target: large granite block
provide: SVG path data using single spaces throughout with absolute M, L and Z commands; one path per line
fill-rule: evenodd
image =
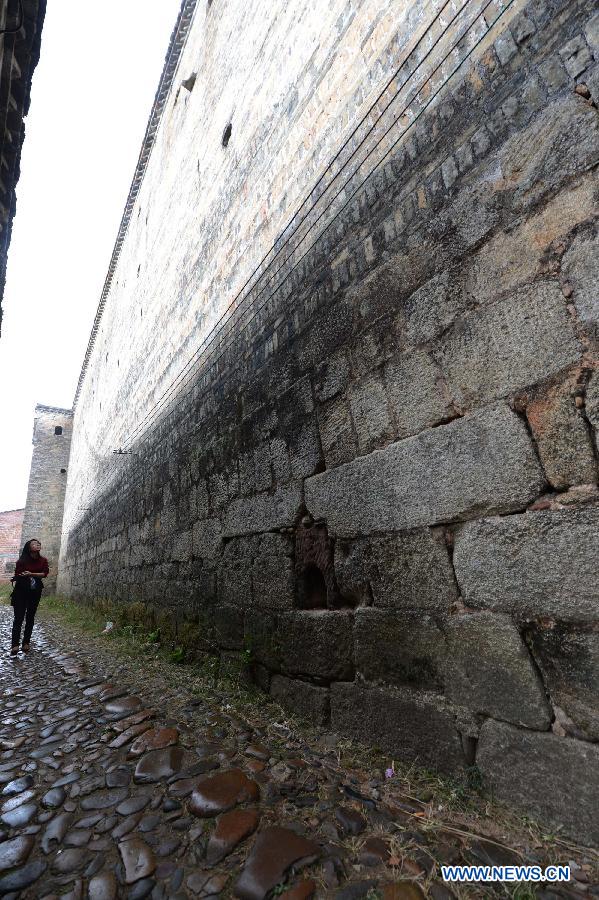
M 349 541 L 337 540 L 335 548 L 335 572 L 342 595 L 364 602 L 372 598 L 375 606 L 396 609 L 434 610 L 445 613 L 457 598 L 457 589 L 447 547 L 440 531 L 424 528 L 416 530 Z
M 283 650 L 279 619 L 275 614 L 259 609 L 247 609 L 244 619 L 244 645 L 251 655 L 255 662 L 261 664 L 271 671 L 279 671 L 281 667 L 282 654 Z
M 212 611 L 212 633 L 215 644 L 222 649 L 239 650 L 243 648 L 244 642 L 244 609 L 234 605 L 217 605 Z
M 599 338 L 599 288 L 599 239 L 597 235 L 589 234 L 580 234 L 574 240 L 562 260 L 562 275 L 567 279 L 573 290 L 572 301 L 576 308 L 579 317 L 591 337 Z
M 529 631 L 535 657 L 555 706 L 562 710 L 565 716 L 558 716 L 559 723 L 568 734 L 599 742 L 599 632 L 594 630 L 576 629 L 552 621 L 540 623 Z
M 398 437 L 401 439 L 414 434 L 441 421 L 450 415 L 450 403 L 443 390 L 440 369 L 425 350 L 416 350 L 394 357 L 384 368 L 385 385 Z
M 551 485 L 559 491 L 573 485 L 595 483 L 597 479 L 597 468 L 593 451 L 591 434 L 576 403 L 578 391 L 577 379 L 580 372 L 576 369 L 564 379 L 536 391 L 526 406 L 527 419 L 535 437 L 538 452 L 545 472 Z
M 221 531 L 220 519 L 205 519 L 194 524 L 192 530 L 192 543 L 193 555 L 195 558 L 214 559 L 218 558 L 222 548 Z
M 549 729 L 552 713 L 544 689 L 525 644 L 508 616 L 483 612 L 449 617 L 445 624 L 447 640 L 447 651 L 445 663 L 445 691 L 448 698 L 457 704 L 467 707 L 474 713 L 489 716 L 531 729 L 544 730 Z
M 307 719 L 321 726 L 327 724 L 330 710 L 329 689 L 325 687 L 321 687 L 296 679 L 291 679 L 276 674 L 271 680 L 270 693 L 274 700 L 294 715 Z
M 599 557 L 599 508 L 587 508 L 578 510 L 546 511 L 502 518 L 489 518 L 465 524 L 456 535 L 453 561 L 457 579 L 467 605 L 509 613 L 522 618 L 552 616 L 568 621 L 596 622 L 599 614 L 599 582 L 597 576 L 597 561 Z
M 327 520 L 330 532 L 345 536 L 392 530 L 399 530 L 454 520 L 493 511 L 509 512 L 523 508 L 539 493 L 544 484 L 544 478 L 525 427 L 506 405 L 499 405 L 482 409 L 446 425 L 426 431 L 379 451 L 308 479 L 305 484 L 306 506 L 315 517 Z
M 345 612 L 320 610 L 298 611 L 282 614 L 279 619 L 278 637 L 282 650 L 282 669 L 285 674 L 306 676 L 326 682 L 353 678 L 353 615 Z
M 567 835 L 585 846 L 596 846 L 599 840 L 599 745 L 556 736 L 550 733 L 523 731 L 509 724 L 488 720 L 481 730 L 476 761 L 487 783 L 496 798 L 561 829 Z
M 377 746 L 389 752 L 393 758 L 408 761 L 422 767 L 433 768 L 448 773 L 454 773 L 462 769 L 465 763 L 461 740 L 456 724 L 456 717 L 450 706 L 437 694 L 407 689 L 385 689 L 362 683 L 338 683 L 331 686 L 331 728 L 336 732 L 348 734 L 372 746 Z
M 277 490 L 272 494 L 261 494 L 248 498 L 239 498 L 231 502 L 227 507 L 223 532 L 223 536 L 230 536 L 255 533 L 292 525 L 298 513 L 301 503 L 301 488 L 299 484 L 291 484 Z
M 443 683 L 443 659 L 445 652 L 445 640 L 443 632 L 431 616 L 424 613 L 367 608 L 357 609 L 355 616 L 355 658 L 356 672 L 368 682 L 382 682 L 440 689 Z
M 594 441 L 597 453 L 599 459 L 599 371 L 595 371 L 589 380 L 586 392 L 586 402 L 585 406 L 587 418 L 594 428 Z
M 475 310 L 458 319 L 448 334 L 444 335 L 433 355 L 447 380 L 451 395 L 458 406 L 474 405 L 505 397 L 554 375 L 580 360 L 582 349 L 575 335 L 572 321 L 568 315 L 563 295 L 554 280 L 525 286 L 513 292 L 507 299 Z

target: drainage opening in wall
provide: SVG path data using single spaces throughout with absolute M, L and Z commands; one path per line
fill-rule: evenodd
M 62 435 L 63 431 L 62 427 L 60 426 L 56 426 L 54 430 L 54 434 L 57 435 Z
M 231 137 L 232 131 L 232 123 L 228 123 L 223 132 L 221 143 L 223 148 L 227 147 Z
M 323 574 L 319 568 L 315 565 L 308 565 L 304 570 L 301 576 L 300 595 L 300 604 L 301 608 L 310 609 L 327 609 L 327 589 Z
M 61 474 L 66 474 L 66 470 L 67 471 L 65 468 L 61 468 L 60 471 Z

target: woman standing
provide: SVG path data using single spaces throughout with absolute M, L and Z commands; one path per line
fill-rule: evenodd
M 19 644 L 22 625 L 25 618 L 25 629 L 23 639 L 22 650 L 27 653 L 30 649 L 30 642 L 35 616 L 43 588 L 42 578 L 47 576 L 49 572 L 48 560 L 40 554 L 41 544 L 37 539 L 32 539 L 26 542 L 20 557 L 15 566 L 15 586 L 12 596 L 12 604 L 14 608 L 14 618 L 12 632 L 11 655 L 16 656 L 19 650 Z

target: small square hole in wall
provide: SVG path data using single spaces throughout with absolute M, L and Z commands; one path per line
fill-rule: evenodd
M 227 147 L 231 137 L 232 131 L 232 123 L 228 123 L 223 133 L 221 141 L 223 148 Z
M 54 434 L 57 435 L 62 435 L 63 431 L 62 427 L 60 426 L 56 426 L 54 430 Z
M 61 474 L 66 474 L 66 470 L 67 471 L 65 468 L 61 468 L 60 471 Z

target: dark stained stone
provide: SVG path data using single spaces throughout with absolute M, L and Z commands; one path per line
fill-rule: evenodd
M 206 859 L 209 866 L 215 865 L 223 859 L 242 841 L 256 830 L 260 817 L 258 809 L 240 809 L 224 813 L 219 819 L 215 829 L 209 840 Z
M 52 863 L 52 869 L 59 874 L 70 874 L 87 863 L 90 857 L 86 850 L 79 848 L 70 848 L 57 853 Z
M 28 790 L 29 791 L 24 791 L 11 797 L 5 801 L 1 808 L 2 813 L 7 813 L 11 811 L 33 799 L 35 795 L 34 791 Z
M 0 816 L 0 820 L 6 825 L 12 828 L 21 827 L 29 823 L 38 810 L 36 803 L 26 803 Z
M 44 853 L 47 854 L 52 850 L 55 844 L 59 844 L 63 839 L 69 828 L 72 821 L 72 815 L 65 813 L 61 813 L 52 820 L 45 831 L 41 841 L 41 846 Z
M 259 800 L 260 792 L 257 783 L 250 779 L 239 769 L 232 769 L 226 772 L 220 773 L 199 783 L 193 792 L 189 805 L 190 812 L 201 818 L 206 818 L 215 816 L 230 809 L 240 803 Z
M 25 775 L 6 784 L 2 791 L 2 796 L 12 796 L 27 790 L 34 784 L 34 778 L 30 775 Z
M 83 799 L 80 804 L 82 809 L 86 811 L 91 810 L 106 809 L 123 801 L 126 797 L 128 793 L 127 788 L 123 787 L 118 787 L 93 793 Z
M 363 832 L 366 826 L 366 819 L 356 810 L 345 807 L 339 807 L 335 812 L 335 816 L 338 823 L 344 832 L 354 835 L 358 835 Z
M 228 880 L 229 876 L 224 874 L 215 874 L 210 877 L 203 887 L 203 897 L 209 897 L 218 896 L 223 891 Z
M 245 751 L 245 755 L 252 757 L 261 761 L 267 761 L 272 755 L 270 751 L 262 745 L 254 743 L 247 745 Z
M 16 837 L 0 843 L 0 871 L 4 871 L 22 865 L 26 861 L 34 844 L 34 837 L 28 835 Z
M 377 882 L 374 880 L 364 880 L 366 881 L 356 882 L 347 886 L 335 894 L 335 900 L 360 900 L 367 897 L 369 893 L 377 888 Z
M 34 860 L 19 868 L 0 877 L 0 896 L 22 890 L 35 882 L 47 870 L 47 863 L 42 860 Z
M 245 900 L 262 900 L 275 886 L 281 882 L 286 871 L 299 860 L 316 859 L 320 854 L 320 848 L 316 843 L 300 836 L 293 831 L 277 826 L 271 826 L 258 835 L 243 871 L 234 888 L 234 895 Z
M 125 880 L 127 884 L 132 884 L 142 879 L 147 878 L 153 874 L 156 867 L 156 861 L 153 852 L 145 842 L 139 838 L 132 838 L 121 842 L 118 846 L 125 869 Z
M 133 725 L 119 734 L 110 742 L 109 747 L 112 749 L 118 749 L 141 735 L 148 730 L 149 726 L 148 722 L 142 722 Z
M 127 894 L 127 900 L 142 900 L 151 894 L 156 884 L 155 880 L 151 878 L 146 878 L 133 885 L 133 886 Z
M 111 719 L 121 719 L 138 712 L 143 708 L 143 702 L 139 697 L 133 696 L 129 696 L 119 699 L 111 700 L 105 704 L 105 708 L 108 715 Z
M 100 822 L 103 817 L 101 813 L 94 813 L 79 820 L 75 824 L 76 829 L 88 829 L 92 828 Z
M 94 830 L 99 834 L 103 834 L 111 830 L 118 824 L 119 820 L 116 815 L 111 815 L 104 818 L 96 825 Z
M 127 816 L 141 811 L 147 806 L 150 800 L 150 795 L 137 795 L 137 796 L 129 798 L 121 803 L 116 809 L 116 812 L 120 815 Z
M 472 862 L 489 866 L 521 865 L 523 861 L 519 854 L 492 841 L 481 839 L 472 842 L 467 855 L 472 857 Z
M 205 758 L 171 776 L 168 780 L 169 785 L 184 779 L 196 778 L 201 775 L 219 768 L 221 763 L 215 758 Z
M 80 779 L 80 772 L 71 772 L 55 782 L 53 786 L 55 788 L 62 787 L 74 783 Z
M 83 874 L 88 879 L 92 878 L 106 867 L 106 856 L 101 852 L 96 852 L 90 863 L 86 868 Z
M 118 721 L 111 723 L 112 730 L 121 733 L 127 730 L 134 725 L 139 724 L 155 716 L 155 710 L 147 708 L 144 709 Z
M 365 842 L 359 855 L 359 861 L 362 865 L 371 866 L 376 866 L 386 862 L 390 856 L 390 850 L 387 842 L 381 838 L 375 837 L 370 837 Z
M 179 737 L 179 731 L 175 728 L 152 728 L 136 739 L 129 750 L 129 755 L 133 757 L 141 755 L 149 751 L 163 749 L 178 743 Z
M 128 786 L 131 781 L 131 772 L 127 767 L 121 766 L 106 775 L 106 784 L 108 788 Z
M 401 881 L 394 883 L 385 885 L 380 888 L 383 900 L 423 900 L 426 896 L 418 884 L 414 882 L 406 881 Z
M 111 701 L 124 696 L 127 692 L 126 688 L 117 686 L 109 683 L 102 686 L 98 691 L 93 692 L 98 694 L 98 698 L 103 702 Z M 83 692 L 87 694 L 89 692 L 85 691 Z
M 124 819 L 115 827 L 111 833 L 113 838 L 116 840 L 120 840 L 134 830 L 141 818 L 142 814 L 140 813 L 134 813 Z
M 187 778 L 173 783 L 169 790 L 173 797 L 185 797 L 192 793 L 198 783 L 197 777 L 192 778 Z
M 280 895 L 280 900 L 309 900 L 314 894 L 316 890 L 316 882 L 311 879 L 303 879 Z
M 147 754 L 140 759 L 135 769 L 134 780 L 138 783 L 150 783 L 159 781 L 170 777 L 181 769 L 183 758 L 183 751 L 180 747 L 174 746 L 159 750 L 153 751 Z
M 46 809 L 55 809 L 61 806 L 66 797 L 66 793 L 63 787 L 54 787 L 43 796 L 41 803 Z
M 138 830 L 143 833 L 150 832 L 157 828 L 161 821 L 161 817 L 155 814 L 151 814 L 143 817 L 140 821 L 138 825 Z
M 182 842 L 177 838 L 170 838 L 157 845 L 156 850 L 156 854 L 160 857 L 169 856 L 175 853 L 179 848 Z
M 64 840 L 64 845 L 72 847 L 82 847 L 87 845 L 91 838 L 91 829 L 75 829 L 66 833 Z
M 104 870 L 90 879 L 88 890 L 89 900 L 114 900 L 117 896 L 117 883 L 114 873 L 108 870 Z

